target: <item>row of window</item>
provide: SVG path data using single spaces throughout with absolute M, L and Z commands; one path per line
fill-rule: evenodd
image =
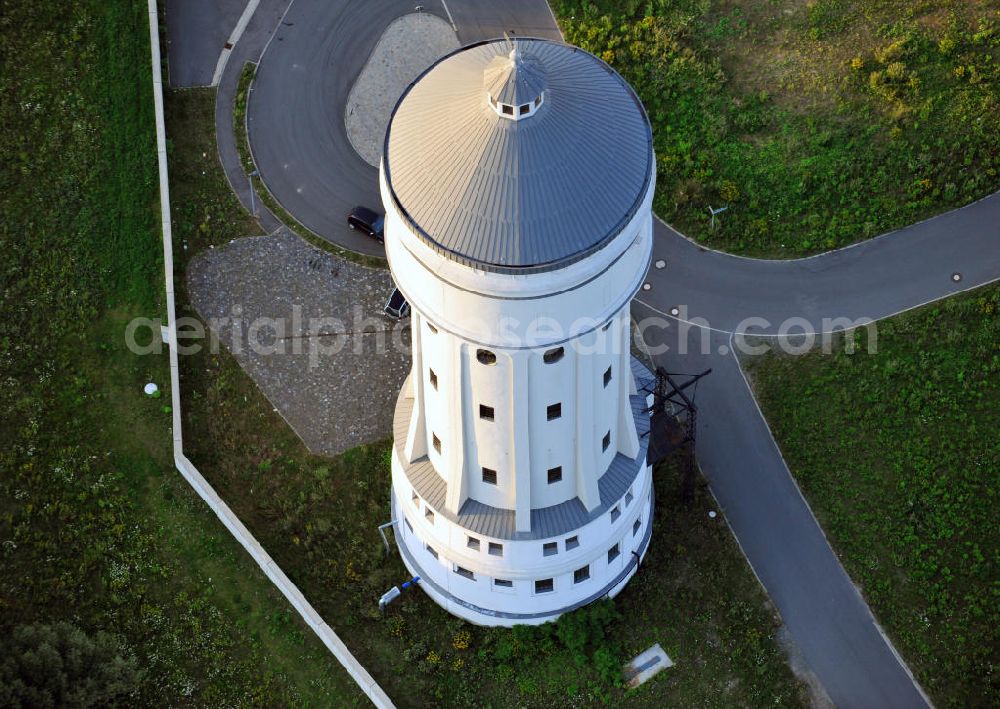
M 489 420 L 494 420 L 494 408 L 489 406 L 480 405 L 480 417 Z M 612 368 L 609 364 L 603 375 L 603 385 L 606 389 L 612 379 Z M 435 371 L 431 368 L 429 371 L 429 380 L 432 386 L 436 391 L 438 388 L 438 377 Z M 558 418 L 561 414 L 551 415 L 551 410 L 555 407 L 561 407 L 560 403 L 549 405 L 548 410 L 548 419 Z
M 543 543 L 543 557 L 558 555 L 558 542 L 552 541 Z M 492 556 L 503 557 L 504 553 L 503 544 L 490 541 L 488 545 L 488 554 Z M 481 550 L 481 542 L 479 538 L 467 535 L 466 547 L 477 552 Z M 576 534 L 564 540 L 565 551 L 570 551 L 579 547 L 579 540 Z M 615 523 L 621 514 L 621 507 L 617 504 L 611 511 L 611 523 Z M 428 505 L 424 509 L 425 518 L 432 524 L 434 523 L 434 512 Z M 420 509 L 420 497 L 416 491 L 412 491 L 412 501 L 416 509 Z M 641 525 L 641 519 L 637 518 L 633 524 L 632 532 L 633 536 L 637 535 Z M 634 498 L 631 488 L 625 495 L 625 507 L 629 505 Z M 407 518 L 405 522 L 412 533 L 412 526 Z M 609 562 L 614 558 L 609 555 Z
M 484 483 L 498 485 L 498 476 L 496 470 L 485 466 L 481 468 L 481 478 Z M 562 480 L 562 466 L 556 466 L 547 470 L 547 484 L 554 484 Z M 432 446 L 439 455 L 442 451 L 442 444 L 440 438 L 434 433 L 432 433 Z M 610 446 L 611 440 L 611 433 L 609 429 L 603 437 L 602 442 L 602 452 L 607 451 Z
M 534 580 L 534 594 L 540 594 L 554 591 L 554 578 Z M 575 570 L 573 576 L 575 585 L 590 580 L 590 565 L 588 564 Z M 453 572 L 469 580 L 476 581 L 475 572 L 456 564 L 452 568 Z M 621 542 L 617 542 L 607 552 L 607 563 L 611 565 L 621 554 Z M 504 588 L 513 588 L 513 581 L 509 579 L 493 578 L 492 583 L 495 587 Z M 432 557 L 439 560 L 439 553 L 429 544 L 425 544 L 425 548 Z M 633 536 L 636 534 L 642 523 L 637 519 L 633 526 Z

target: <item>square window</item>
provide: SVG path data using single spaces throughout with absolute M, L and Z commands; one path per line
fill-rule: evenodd
M 495 416 L 494 408 L 489 406 L 484 405 L 480 404 L 479 411 L 480 418 L 485 420 L 492 421 L 494 420 Z
M 577 584 L 587 580 L 590 578 L 589 565 L 588 565 L 574 571 L 574 583 Z
M 543 544 L 543 556 L 550 556 L 558 554 L 558 546 L 556 542 L 549 542 Z
M 425 545 L 426 550 L 436 559 L 439 559 L 438 554 L 434 548 L 433 548 L 429 545 Z
M 578 536 L 573 536 L 565 539 L 565 549 L 568 551 L 577 548 L 579 544 Z
M 498 587 L 505 588 L 512 588 L 513 584 L 511 580 L 503 579 L 497 579 L 499 578 L 493 580 L 494 585 Z
M 506 115 L 513 115 L 513 107 L 512 105 L 502 104 L 502 113 Z
M 604 436 L 602 442 L 602 451 L 606 451 L 610 446 L 611 438 L 610 431 L 609 430 Z
M 603 384 L 605 388 L 608 386 L 611 381 L 612 377 L 612 369 L 610 365 L 604 373 L 603 378 Z
M 543 593 L 552 592 L 554 589 L 554 584 L 553 579 L 549 578 L 550 579 L 537 580 L 534 585 L 535 593 Z
M 434 449 L 439 453 L 441 452 L 441 442 L 439 438 L 438 438 L 436 434 L 432 434 L 432 444 Z
M 630 489 L 626 494 L 625 499 L 625 505 L 627 506 L 631 503 L 634 498 L 633 494 L 632 493 Z
M 480 540 L 474 537 L 468 536 L 467 539 L 467 547 L 472 550 L 479 551 L 480 549 Z
M 434 522 L 434 513 L 430 507 L 425 507 L 425 517 L 432 525 Z
M 620 510 L 620 506 L 615 506 L 611 511 L 611 522 L 613 523 L 619 518 L 621 514 Z
M 454 567 L 454 572 L 459 575 L 470 580 L 475 580 L 475 577 L 472 571 L 459 566 Z
M 608 564 L 612 562 L 620 555 L 620 545 L 616 543 L 612 548 L 608 550 L 607 555 Z
M 436 374 L 433 369 L 429 369 L 429 377 L 430 383 L 435 390 L 439 389 L 438 388 L 438 379 Z
M 493 556 L 502 557 L 503 555 L 503 545 L 498 543 L 493 542 L 489 542 L 488 549 L 488 553 Z
M 498 484 L 497 483 L 497 472 L 494 470 L 489 468 L 483 467 L 482 470 L 482 478 L 483 482 L 494 485 Z
M 520 106 L 519 111 L 520 115 L 524 115 L 528 113 L 530 109 L 530 104 L 524 104 Z
M 561 465 L 553 468 L 548 469 L 547 476 L 548 484 L 552 484 L 558 482 L 562 480 L 562 470 Z
M 641 519 L 636 519 L 633 524 L 632 530 L 633 536 L 637 535 L 641 527 Z
M 561 417 L 561 403 L 555 403 L 557 404 L 552 404 L 547 407 L 547 420 L 552 420 L 557 419 Z

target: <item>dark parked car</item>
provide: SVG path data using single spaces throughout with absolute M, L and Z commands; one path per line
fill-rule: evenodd
M 359 231 L 375 239 L 380 242 L 383 242 L 383 238 L 384 216 L 379 214 L 372 210 L 361 206 L 357 206 L 349 214 L 347 218 L 347 222 L 350 229 Z
M 390 317 L 401 320 L 409 316 L 410 310 L 410 306 L 403 295 L 398 288 L 395 287 L 384 308 L 384 313 Z

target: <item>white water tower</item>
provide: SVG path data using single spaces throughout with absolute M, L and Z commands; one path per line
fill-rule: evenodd
M 403 562 L 437 603 L 471 622 L 493 625 L 538 623 L 621 590 L 634 573 L 649 544 L 653 510 L 651 471 L 646 461 L 649 421 L 644 385 L 653 377 L 630 353 L 630 302 L 642 284 L 650 262 L 655 168 L 650 127 L 642 105 L 627 83 L 604 62 L 582 50 L 545 39 L 492 40 L 464 47 L 438 61 L 413 82 L 395 107 L 385 141 L 379 181 L 386 212 L 386 250 L 393 276 L 412 307 L 413 367 L 396 404 L 392 458 L 392 512 Z

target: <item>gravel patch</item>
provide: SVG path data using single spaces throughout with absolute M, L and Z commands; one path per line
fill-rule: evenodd
M 382 146 L 391 111 L 407 86 L 425 69 L 442 56 L 460 47 L 455 31 L 445 20 L 428 13 L 413 13 L 400 17 L 387 27 L 350 92 L 345 111 L 345 125 L 350 142 L 361 157 L 370 164 L 377 167 L 382 153 Z
M 359 444 L 389 436 L 396 397 L 410 367 L 410 321 L 397 322 L 382 315 L 382 308 L 393 287 L 388 271 L 364 267 L 313 247 L 285 228 L 269 236 L 242 238 L 198 255 L 187 269 L 188 286 L 193 306 L 223 346 L 231 351 L 241 365 L 313 453 L 334 455 Z

